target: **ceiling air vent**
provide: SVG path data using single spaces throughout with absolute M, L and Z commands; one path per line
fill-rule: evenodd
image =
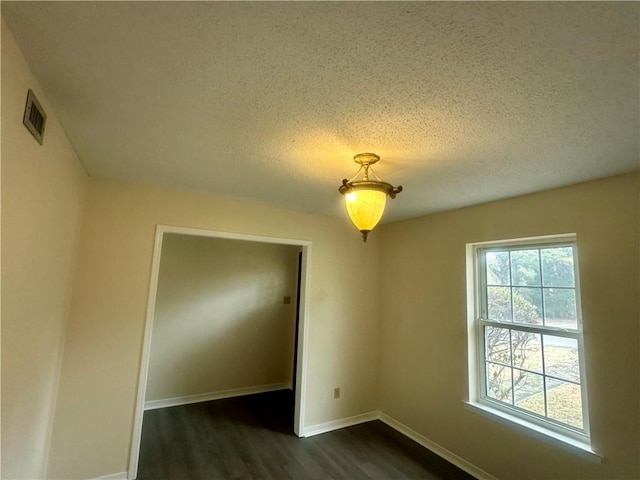
M 46 119 L 46 114 L 31 89 L 29 89 L 27 99 L 23 120 L 23 123 L 40 144 L 42 145 Z

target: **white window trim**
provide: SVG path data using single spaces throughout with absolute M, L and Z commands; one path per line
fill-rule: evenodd
M 589 433 L 586 377 L 584 373 L 584 351 L 580 305 L 579 271 L 575 233 L 547 236 L 474 243 L 467 244 L 467 303 L 469 399 L 463 403 L 472 411 L 479 413 L 502 423 L 550 441 L 555 445 L 599 463 L 602 457 L 592 450 Z M 481 333 L 482 324 L 478 320 L 483 305 L 480 296 L 480 273 L 478 269 L 478 250 L 496 247 L 540 246 L 563 243 L 574 245 L 574 270 L 576 277 L 576 296 L 578 324 L 578 337 L 580 359 L 584 430 L 585 434 L 533 416 L 529 419 L 526 413 L 518 414 L 515 410 L 484 398 L 482 392 L 482 384 L 484 372 L 484 361 L 480 362 L 480 354 L 483 348 Z M 563 330 L 558 328 L 558 333 L 563 334 Z

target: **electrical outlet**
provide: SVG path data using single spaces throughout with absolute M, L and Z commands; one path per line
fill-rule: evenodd
M 340 397 L 340 387 L 336 387 L 335 389 L 334 387 L 334 394 L 333 392 L 334 399 L 339 399 Z

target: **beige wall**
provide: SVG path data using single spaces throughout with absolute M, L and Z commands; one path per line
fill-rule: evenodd
M 147 386 L 145 400 L 150 401 L 281 383 L 292 383 L 295 328 L 298 254 L 300 247 L 255 242 L 165 233 L 163 240 Z M 285 304 L 283 297 L 289 297 L 290 304 Z
M 347 218 L 338 219 L 290 211 L 215 197 L 129 183 L 91 178 L 80 244 L 50 461 L 49 475 L 53 478 L 89 478 L 127 470 L 128 461 L 156 225 L 162 224 L 311 241 L 308 365 L 309 380 L 304 421 L 308 426 L 374 410 L 377 406 L 377 342 L 376 283 L 362 279 L 378 278 L 378 236 L 374 234 L 366 245 Z M 333 400 L 332 393 L 335 386 L 342 387 L 341 399 Z
M 2 63 L 1 95 L 2 105 L 1 149 L 2 161 L 2 296 L 2 478 L 21 478 L 32 479 L 44 477 L 62 354 L 64 330 L 67 319 L 75 252 L 87 181 L 86 175 L 72 147 L 25 61 L 6 25 L 2 23 L 1 55 Z M 29 87 L 34 91 L 47 114 L 47 123 L 42 147 L 21 123 Z
M 509 479 L 640 479 L 639 372 L 639 186 L 637 173 L 386 225 L 381 228 L 381 272 L 393 271 L 395 275 L 382 277 L 380 395 L 381 410 L 498 478 Z M 563 233 L 577 233 L 592 442 L 594 449 L 605 456 L 602 465 L 595 464 L 466 409 L 462 403 L 467 397 L 465 243 Z

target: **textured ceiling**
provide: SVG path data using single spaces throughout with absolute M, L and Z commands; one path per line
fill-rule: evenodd
M 90 175 L 126 179 L 214 193 L 287 208 L 330 215 L 345 215 L 337 186 L 357 170 L 352 155 L 369 150 L 383 157 L 375 170 L 382 179 L 406 190 L 388 205 L 386 222 L 635 170 L 639 163 L 639 3 L 504 2 L 277 2 L 2 2 L 2 13 Z

